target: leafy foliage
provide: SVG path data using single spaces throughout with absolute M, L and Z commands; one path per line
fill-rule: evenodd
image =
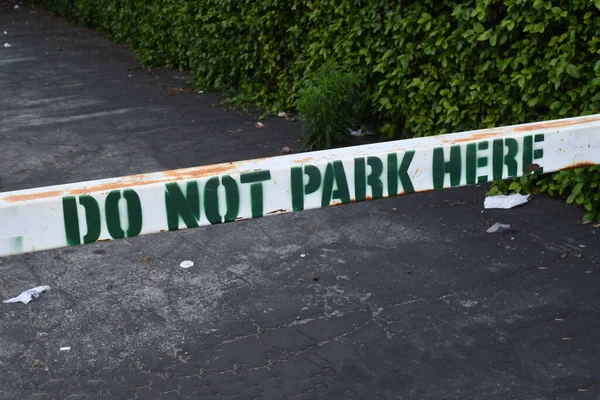
M 421 136 L 599 113 L 600 109 L 600 62 L 598 55 L 600 36 L 600 1 L 580 0 L 561 1 L 543 0 L 427 0 L 415 1 L 383 0 L 152 0 L 36 0 L 41 4 L 83 24 L 108 31 L 118 40 L 130 43 L 145 63 L 188 69 L 194 72 L 198 84 L 207 89 L 231 90 L 236 99 L 276 110 L 295 107 L 311 73 L 329 60 L 339 60 L 364 79 L 365 89 L 361 93 L 369 117 L 390 137 L 405 135 Z M 589 175 L 592 171 L 566 172 L 539 181 L 519 184 L 520 191 L 549 179 L 565 188 L 551 192 L 571 196 L 578 186 L 573 184 L 580 174 Z M 572 200 L 591 205 L 591 212 L 599 212 L 593 197 L 600 189 L 592 187 L 594 172 Z

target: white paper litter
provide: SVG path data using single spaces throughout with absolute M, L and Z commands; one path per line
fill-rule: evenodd
M 9 33 L 7 31 L 3 31 L 3 34 L 6 35 Z
M 194 262 L 189 260 L 186 260 L 180 263 L 180 267 L 186 269 L 192 267 L 194 264 Z
M 528 194 L 524 195 L 518 194 L 514 194 L 510 195 L 501 195 L 486 197 L 484 203 L 484 207 L 487 209 L 510 209 L 528 202 L 529 196 Z
M 51 289 L 49 286 L 39 286 L 34 288 L 33 288 L 23 292 L 18 296 L 10 299 L 3 300 L 3 303 L 13 303 L 22 302 L 23 304 L 27 304 L 33 299 L 38 298 L 40 294 Z
M 14 9 L 19 9 L 20 8 L 18 4 L 17 3 L 14 7 Z
M 287 115 L 287 113 L 283 111 L 282 111 L 278 113 L 278 117 L 286 117 Z
M 5 48 L 9 48 L 12 46 L 8 43 L 5 43 L 4 46 Z
M 65 346 L 67 347 L 62 347 L 61 346 L 60 351 L 70 351 L 71 349 L 71 347 L 69 346 Z

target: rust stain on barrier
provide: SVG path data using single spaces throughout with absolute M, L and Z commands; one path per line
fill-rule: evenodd
M 540 165 L 536 163 L 537 164 L 531 164 L 526 167 L 526 172 L 530 173 L 533 172 L 537 171 L 540 167 Z
M 54 197 L 58 197 L 63 195 L 63 191 L 59 190 L 53 190 L 41 193 L 36 193 L 17 195 L 13 195 L 2 198 L 0 198 L 4 201 L 9 202 L 13 202 L 26 201 L 47 198 Z
M 52 190 L 36 193 L 10 195 L 5 197 L 0 196 L 0 200 L 10 203 L 24 201 L 38 200 L 56 197 L 87 194 L 95 192 L 103 192 L 132 187 L 133 186 L 144 186 L 152 184 L 171 182 L 175 180 L 191 180 L 213 175 L 223 174 L 236 168 L 236 163 L 227 163 L 191 168 L 166 171 L 161 173 L 165 176 L 161 178 L 154 178 L 149 176 L 153 174 L 141 174 L 121 178 L 113 182 L 86 187 L 66 190 Z
M 216 175 L 225 173 L 235 169 L 237 163 L 228 163 L 224 164 L 219 164 L 200 167 L 194 168 L 165 171 L 163 174 L 171 178 L 163 181 L 169 181 L 173 179 L 179 180 L 184 179 L 195 179 L 205 177 L 209 175 Z
M 483 140 L 492 138 L 503 135 L 507 131 L 490 131 L 486 132 L 476 133 L 463 138 L 453 139 L 447 140 L 443 140 L 444 143 L 460 143 L 473 141 L 478 140 Z
M 535 123 L 517 126 L 512 128 L 512 132 L 520 133 L 525 132 L 548 129 L 575 126 L 583 124 L 596 122 L 600 121 L 600 117 L 597 116 L 593 117 L 582 118 L 576 121 L 566 120 L 550 121 L 546 123 Z M 473 141 L 476 140 L 484 140 L 498 137 L 511 132 L 511 130 L 505 129 L 495 130 L 471 134 L 462 138 L 443 140 L 443 143 L 447 143 L 454 144 Z
M 513 128 L 514 132 L 525 132 L 546 129 L 550 129 L 555 128 L 572 126 L 582 124 L 595 122 L 600 121 L 600 117 L 589 117 L 587 118 L 583 118 L 576 121 L 568 120 L 563 120 L 553 121 L 545 123 L 539 123 L 531 124 L 520 126 Z
M 295 164 L 301 164 L 313 161 L 313 158 L 311 157 L 306 157 L 306 158 L 295 160 L 292 162 Z
M 598 165 L 592 162 L 582 162 L 572 165 L 565 169 L 583 168 L 590 167 Z

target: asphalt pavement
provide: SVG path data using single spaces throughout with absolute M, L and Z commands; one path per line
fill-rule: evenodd
M 581 224 L 582 211 L 545 196 L 536 196 L 526 205 L 510 210 L 483 210 L 484 186 L 440 191 L 50 251 L 0 258 L 0 296 L 8 299 L 33 286 L 49 285 L 51 290 L 28 304 L 0 304 L 0 399 L 600 399 L 600 228 Z M 298 150 L 301 125 L 278 117 L 267 119 L 263 130 L 254 126 L 259 114 L 224 109 L 219 94 L 187 89 L 185 72 L 142 69 L 129 49 L 99 34 L 33 8 L 0 7 L 0 184 L 5 191 L 277 155 L 285 146 Z M 511 223 L 518 231 L 513 234 L 488 234 L 485 230 L 495 222 Z M 193 260 L 195 265 L 187 270 L 179 267 L 182 260 Z

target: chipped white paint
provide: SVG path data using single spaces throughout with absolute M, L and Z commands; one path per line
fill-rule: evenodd
M 0 193 L 0 256 L 29 252 L 233 221 L 289 212 L 485 182 L 543 172 L 600 164 L 600 115 L 540 123 L 406 140 L 222 164 L 4 193 Z M 88 118 L 107 114 L 101 112 L 80 117 Z M 113 113 L 128 112 L 130 108 Z

